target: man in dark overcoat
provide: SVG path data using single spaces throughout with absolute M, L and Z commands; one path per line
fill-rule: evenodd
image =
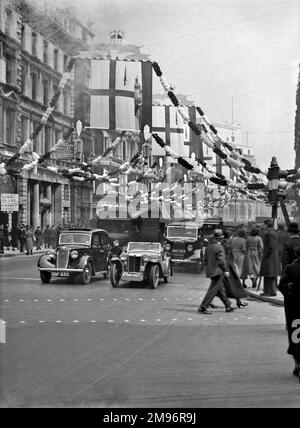
M 293 373 L 294 375 L 299 377 L 300 381 L 300 303 L 300 245 L 294 247 L 296 259 L 292 263 L 287 265 L 278 287 L 281 293 L 283 294 L 287 329 L 289 342 L 288 353 L 293 356 L 295 363 L 295 367 Z
M 260 275 L 264 277 L 264 290 L 262 294 L 264 296 L 276 296 L 276 292 L 277 278 L 280 272 L 279 267 L 278 237 L 276 233 L 273 228 L 273 224 L 272 220 L 265 220 L 266 230 L 263 241 L 264 247 L 263 252 L 263 256 L 261 266 L 261 270 Z
M 287 265 L 292 263 L 295 259 L 296 258 L 295 253 L 294 251 L 295 247 L 300 245 L 299 226 L 297 222 L 290 222 L 289 226 L 288 227 L 289 238 L 285 241 L 283 245 L 282 256 L 282 271 L 284 272 L 285 269 Z
M 204 314 L 213 314 L 208 309 L 212 302 L 215 296 L 218 296 L 222 301 L 226 308 L 226 312 L 230 312 L 234 310 L 229 299 L 227 297 L 223 282 L 224 278 L 224 275 L 228 277 L 229 273 L 226 268 L 225 252 L 221 242 L 224 237 L 222 229 L 215 229 L 211 243 L 208 246 L 206 250 L 204 262 L 206 266 L 206 274 L 211 280 L 210 286 L 205 296 L 198 309 L 198 312 Z

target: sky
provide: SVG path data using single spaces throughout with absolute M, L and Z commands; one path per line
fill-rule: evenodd
M 175 86 L 175 93 L 188 95 L 201 108 L 212 122 L 240 124 L 243 130 L 244 141 L 252 147 L 259 167 L 265 170 L 269 166 L 272 156 L 277 156 L 281 169 L 292 169 L 295 163 L 294 142 L 294 133 L 296 102 L 296 95 L 300 58 L 300 0 L 85 0 L 64 0 L 67 6 L 71 4 L 77 12 L 78 19 L 89 20 L 97 41 L 107 42 L 109 33 L 112 29 L 119 29 L 125 32 L 125 44 L 134 44 L 142 47 L 142 52 L 150 55 L 151 59 L 158 62 L 166 79 Z M 163 93 L 159 80 L 155 77 L 154 92 Z

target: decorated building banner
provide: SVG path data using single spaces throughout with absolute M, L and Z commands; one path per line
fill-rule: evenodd
M 189 157 L 189 147 L 184 145 L 184 122 L 182 118 L 175 107 L 167 105 L 162 106 L 158 105 L 153 105 L 152 110 L 152 128 L 153 132 L 159 135 L 167 145 L 171 147 L 175 151 L 183 157 Z M 165 156 L 166 152 L 164 148 L 159 147 L 157 144 L 153 144 L 152 149 L 152 155 L 157 156 Z
M 81 120 L 85 126 L 93 129 L 97 129 L 113 131 L 115 130 L 120 131 L 124 130 L 137 131 L 142 130 L 147 123 L 151 130 L 152 82 L 152 66 L 150 61 L 115 60 L 109 59 L 77 59 L 75 73 L 75 104 L 76 108 L 75 112 L 76 120 Z
M 179 113 L 176 107 L 168 105 L 153 105 L 152 110 L 152 118 L 153 132 L 159 135 L 167 145 L 168 145 L 180 156 L 184 158 L 189 158 L 193 152 L 196 157 L 202 157 L 203 153 L 202 149 L 202 145 L 200 142 L 200 137 L 194 133 L 184 121 L 182 117 Z M 193 106 L 180 107 L 184 112 L 187 115 L 195 122 L 196 118 L 196 108 Z M 156 144 L 153 144 L 152 151 L 152 155 L 157 156 L 165 156 L 165 149 Z

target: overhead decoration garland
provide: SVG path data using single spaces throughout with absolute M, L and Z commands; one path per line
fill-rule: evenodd
M 32 165 L 22 169 L 29 169 L 38 164 L 39 155 L 32 151 L 33 139 L 34 141 L 47 122 L 50 116 L 55 108 L 56 103 L 60 96 L 67 82 L 70 77 L 73 66 L 75 62 L 75 58 L 71 58 L 61 79 L 58 85 L 58 88 L 54 94 L 50 102 L 48 107 L 44 113 L 40 121 L 39 125 L 35 128 L 30 136 L 29 140 L 24 143 L 17 153 L 16 153 L 10 158 L 4 162 L 0 164 L 0 175 L 8 174 L 7 168 L 20 158 L 20 156 L 26 152 L 32 154 L 32 162 L 26 165 Z

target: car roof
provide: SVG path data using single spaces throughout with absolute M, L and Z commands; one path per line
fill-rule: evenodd
M 174 222 L 172 223 L 171 223 L 167 226 L 172 226 L 189 227 L 197 227 L 198 229 L 199 225 L 200 224 L 193 222 L 187 222 L 183 223 L 179 222 Z
M 81 228 L 78 228 L 74 229 L 70 229 L 61 231 L 65 233 L 84 232 L 92 232 L 90 233 L 99 232 L 103 232 L 108 233 L 107 231 L 103 229 L 89 228 L 85 228 L 79 229 Z
M 160 244 L 160 242 L 155 242 L 157 241 L 152 242 L 144 241 L 143 242 L 139 241 L 131 241 L 127 243 L 130 244 Z

